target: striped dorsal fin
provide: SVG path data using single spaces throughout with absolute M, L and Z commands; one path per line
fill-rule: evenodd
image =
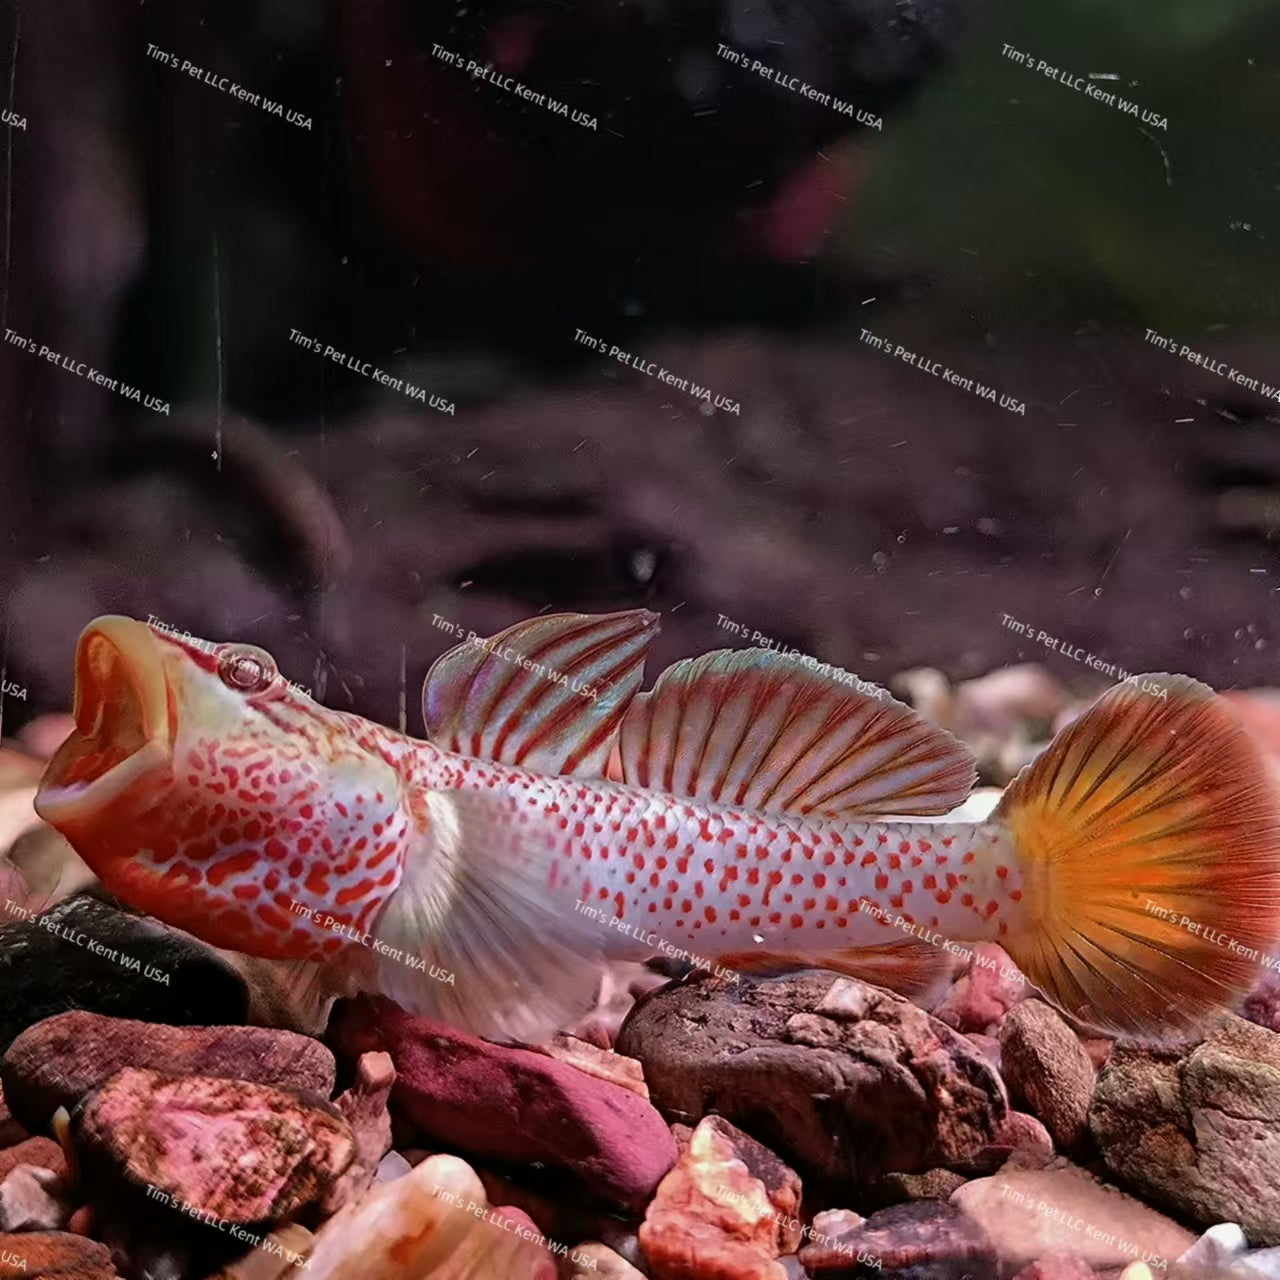
M 623 719 L 619 740 L 618 778 L 629 784 L 711 802 L 768 811 L 829 816 L 942 815 L 965 800 L 975 780 L 974 758 L 962 743 L 895 699 L 850 687 L 846 673 L 818 673 L 791 657 L 759 649 L 718 651 L 676 663 L 661 674 L 652 691 L 635 698 Z
M 534 618 L 514 625 L 488 639 L 473 637 L 442 655 L 429 670 L 423 689 L 423 713 L 428 738 L 434 745 L 457 753 L 552 774 L 602 775 L 623 714 L 641 684 L 646 653 L 658 629 L 658 616 L 644 609 L 603 615 L 563 614 Z

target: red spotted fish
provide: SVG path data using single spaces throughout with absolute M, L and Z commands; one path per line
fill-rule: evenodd
M 49 764 L 35 804 L 119 899 L 221 947 L 315 966 L 331 989 L 378 989 L 404 1005 L 494 1038 L 535 1040 L 589 1008 L 603 960 L 681 949 L 747 974 L 819 966 L 916 994 L 932 987 L 953 962 L 942 942 L 998 941 L 1043 995 L 1080 1024 L 1108 1033 L 1161 1037 L 1195 1027 L 1248 990 L 1258 975 L 1255 959 L 1280 933 L 1280 817 L 1258 753 L 1221 698 L 1186 676 L 1149 676 L 1113 687 L 1016 778 L 986 822 L 947 820 L 973 788 L 975 765 L 966 747 L 904 705 L 834 672 L 767 650 L 720 651 L 677 663 L 639 692 L 656 614 L 540 617 L 448 651 L 424 683 L 425 741 L 320 705 L 282 677 L 268 653 L 251 645 L 192 642 L 124 617 L 97 618 L 78 640 L 73 733 Z

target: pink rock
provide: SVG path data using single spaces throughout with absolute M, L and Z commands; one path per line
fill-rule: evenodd
M 979 943 L 974 946 L 974 959 L 967 974 L 960 978 L 933 1011 L 935 1017 L 962 1032 L 992 1034 L 1011 1007 L 1033 994 L 1033 990 L 1002 948 L 990 943 Z
M 334 1104 L 350 1125 L 355 1141 L 355 1156 L 348 1168 L 329 1189 L 321 1204 L 321 1213 L 329 1217 L 350 1200 L 362 1194 L 371 1184 L 383 1158 L 391 1148 L 391 1120 L 388 1108 L 388 1101 L 396 1076 L 391 1057 L 383 1052 L 362 1055 L 357 1067 L 356 1079 L 352 1088 L 335 1099 Z
M 64 1199 L 63 1180 L 56 1174 L 46 1169 L 30 1165 L 17 1165 L 0 1183 L 0 1232 L 39 1231 L 61 1230 L 66 1226 L 72 1211 Z
M 33 719 L 18 732 L 17 739 L 24 749 L 39 760 L 49 760 L 75 728 L 74 718 L 67 714 L 46 714 Z
M 967 1033 L 966 1038 L 975 1045 L 996 1070 L 1000 1071 L 1002 1063 L 1000 1043 L 998 1038 L 976 1032 Z
M 1115 1044 L 1114 1040 L 1096 1037 L 1094 1038 L 1082 1038 L 1081 1043 L 1093 1066 L 1095 1074 L 1103 1069 L 1109 1061 Z
M 1046 1254 L 1035 1262 L 1019 1271 L 1013 1280 L 1095 1280 L 1095 1271 L 1082 1257 L 1070 1251 L 1058 1250 Z
M 184 1213 L 183 1204 L 226 1223 L 249 1224 L 278 1221 L 322 1196 L 353 1159 L 356 1144 L 349 1125 L 333 1106 L 260 1084 L 202 1076 L 171 1077 L 151 1070 L 124 1068 L 91 1095 L 74 1121 L 77 1145 L 89 1181 L 121 1181 L 134 1187 L 158 1189 L 147 1195 Z
M 800 1180 L 777 1156 L 719 1117 L 709 1116 L 699 1124 L 675 1167 L 664 1178 L 639 1230 L 640 1246 L 656 1280 L 785 1280 L 786 1272 L 777 1261 L 780 1254 L 793 1252 L 800 1240 Z
M 338 1005 L 330 1030 L 331 1037 L 349 1057 L 378 1049 L 390 1052 L 399 1074 L 392 1095 L 400 1112 L 429 1145 L 443 1146 L 515 1167 L 538 1164 L 572 1176 L 588 1194 L 620 1207 L 634 1209 L 644 1205 L 677 1156 L 669 1130 L 657 1111 L 635 1093 L 532 1051 L 489 1044 L 441 1023 L 409 1015 L 388 999 L 365 997 Z
M 642 1065 L 636 1060 L 561 1032 L 550 1041 L 542 1045 L 534 1046 L 535 1050 L 586 1073 L 629 1090 L 647 1101 L 649 1096 L 644 1080 Z

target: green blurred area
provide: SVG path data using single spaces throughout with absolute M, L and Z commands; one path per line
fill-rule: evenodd
M 1128 326 L 1190 336 L 1213 329 L 1280 329 L 1280 5 L 1274 0 L 1066 0 L 1052 7 L 994 0 L 950 65 L 934 77 L 914 104 L 866 143 L 875 155 L 866 184 L 831 248 L 840 266 L 927 281 L 927 299 L 901 303 L 904 325 L 920 324 L 936 335 Z M 1164 130 L 1034 70 L 1041 58 L 1067 78 L 1107 72 L 1120 78 L 1092 82 L 1167 120 Z M 1030 67 L 1005 56 L 1004 45 L 1031 56 Z

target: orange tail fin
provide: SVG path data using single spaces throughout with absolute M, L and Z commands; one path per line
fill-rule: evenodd
M 1193 1030 L 1248 991 L 1257 980 L 1280 931 L 1280 809 L 1256 748 L 1225 704 L 1208 687 L 1186 677 L 1157 675 L 1135 678 L 1110 690 L 1013 781 L 993 816 L 1006 822 L 1023 869 L 1030 930 L 1002 941 L 1025 975 L 1066 1013 L 1108 1033 L 1161 1037 Z

